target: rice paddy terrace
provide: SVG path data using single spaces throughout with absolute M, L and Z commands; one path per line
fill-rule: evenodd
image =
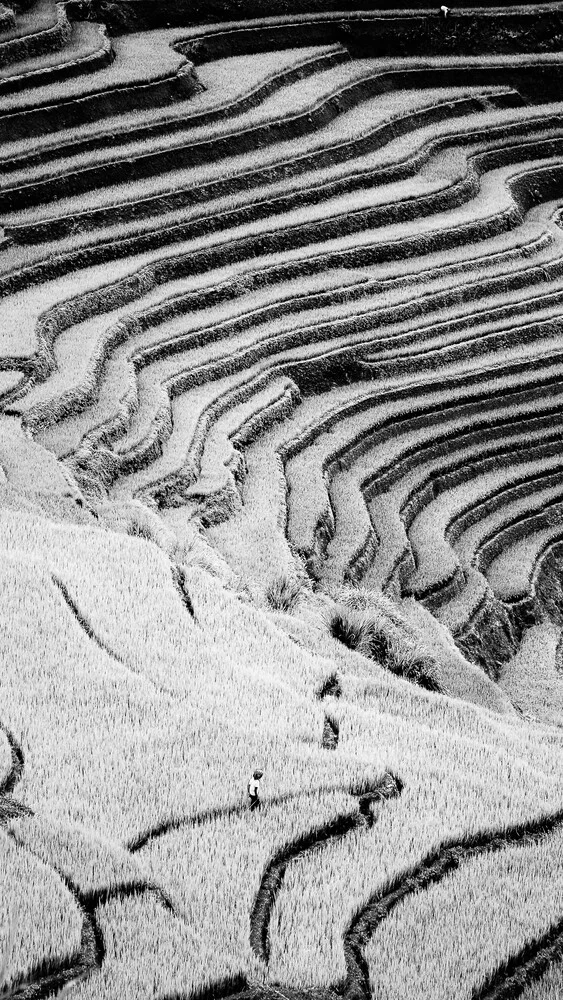
M 421 3 L 340 7 L 336 2 L 38 0 L 0 10 L 0 997 L 37 1000 L 66 995 L 85 1000 L 338 1000 L 557 1000 L 563 993 L 563 3 L 459 7 L 445 17 Z M 260 809 L 249 811 L 245 784 L 255 767 L 264 771 Z

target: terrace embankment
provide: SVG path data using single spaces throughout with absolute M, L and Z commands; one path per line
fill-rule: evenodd
M 75 782 L 65 822 L 112 830 L 139 864 L 139 875 L 87 891 L 64 865 L 58 873 L 84 916 L 80 954 L 29 973 L 20 996 L 46 996 L 102 967 L 92 998 L 141 989 L 118 965 L 134 952 L 150 914 L 177 918 L 175 957 L 188 947 L 194 958 L 146 987 L 165 996 L 177 980 L 192 998 L 206 976 L 211 995 L 272 999 L 277 983 L 268 981 L 283 922 L 300 871 L 342 853 L 358 878 L 343 888 L 343 928 L 312 900 L 320 938 L 339 941 L 322 966 L 328 987 L 299 991 L 299 998 L 368 1000 L 371 992 L 367 943 L 398 905 L 484 855 L 543 842 L 562 824 L 557 788 L 558 728 L 536 732 L 497 684 L 529 625 L 547 619 L 561 627 L 563 298 L 561 4 L 480 6 L 443 17 L 417 2 L 382 11 L 379 4 L 265 2 L 151 3 L 135 0 L 115 4 L 40 1 L 23 10 L 0 5 L 0 402 L 0 448 L 5 634 L 18 622 L 36 659 L 27 663 L 16 641 L 6 656 L 7 718 L 15 731 L 32 704 L 34 738 Z M 474 986 L 474 1000 L 513 996 L 560 951 L 561 923 L 521 948 L 508 934 L 500 967 Z M 97 754 L 88 725 L 124 742 L 118 770 L 109 756 L 91 768 L 92 798 L 72 753 L 47 740 L 61 717 L 77 746 Z M 370 599 L 387 609 L 385 641 L 373 627 L 370 643 L 337 643 L 322 613 L 341 604 L 368 634 Z M 229 788 L 262 752 L 275 779 L 257 815 Z M 12 766 L 0 789 L 1 824 L 29 814 L 11 797 L 24 765 L 20 749 L 11 735 Z M 236 597 L 199 567 L 212 547 Z M 33 598 L 44 630 L 41 649 L 20 608 Z M 33 746 L 30 802 L 44 802 Z M 271 621 L 283 606 L 287 630 L 308 641 L 291 642 Z M 106 524 L 139 536 L 120 547 Z M 394 797 L 397 801 L 373 820 L 373 802 Z M 26 517 L 23 541 L 8 505 Z M 365 784 L 374 767 L 385 783 Z

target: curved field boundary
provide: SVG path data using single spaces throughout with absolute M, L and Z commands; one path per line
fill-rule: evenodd
M 352 481 L 347 474 L 348 467 L 357 460 L 353 453 L 346 463 L 333 462 L 326 467 L 328 495 L 331 499 L 341 473 L 356 492 L 360 513 L 356 509 L 356 504 L 349 505 L 357 527 L 355 534 L 347 531 L 344 539 L 333 532 L 317 532 L 319 557 L 329 558 L 329 563 L 320 564 L 323 580 L 333 572 L 332 566 L 337 564 L 341 577 L 359 580 L 370 570 L 377 551 L 378 577 L 382 583 L 394 572 L 404 546 L 408 543 L 407 529 L 432 494 L 435 480 L 447 475 L 448 484 L 462 482 L 468 475 L 468 467 L 476 462 L 492 464 L 510 448 L 518 444 L 526 433 L 536 438 L 539 434 L 556 437 L 558 405 L 557 396 L 540 410 L 536 407 L 508 410 L 500 417 L 472 418 L 470 431 L 462 421 L 453 426 L 446 421 L 439 433 L 432 427 L 432 432 L 397 451 L 374 471 L 371 459 L 372 449 L 383 446 L 386 437 L 367 439 L 368 449 L 360 452 L 360 466 Z M 369 506 L 372 500 L 386 493 L 384 502 L 377 507 L 379 518 L 375 520 Z M 482 440 L 482 429 L 487 428 L 487 441 Z M 333 552 L 327 556 L 328 543 L 332 543 Z M 390 523 L 393 548 L 388 535 Z M 347 541 L 350 533 L 355 541 Z M 409 482 L 408 486 L 404 486 L 405 477 Z M 506 401 L 510 408 L 510 394 Z
M 70 102 L 67 98 L 54 96 L 51 103 L 28 108 L 12 107 L 0 111 L 0 126 L 12 140 L 44 135 L 67 129 L 75 123 L 78 103 L 80 110 L 80 119 L 84 126 L 111 115 L 149 108 L 165 107 L 172 101 L 188 98 L 200 89 L 191 63 L 186 62 L 173 72 L 164 73 L 151 80 L 138 79 L 122 85 L 101 87 L 99 79 L 94 75 L 90 88 L 86 88 L 85 93 Z M 84 69 L 85 73 L 94 68 L 86 65 Z M 85 81 L 89 82 L 86 74 Z
M 439 413 L 443 419 L 445 410 L 450 419 L 474 415 L 478 421 L 481 417 L 483 404 L 489 409 L 504 409 L 508 392 L 511 404 L 521 406 L 534 401 L 539 393 L 547 398 L 557 385 L 560 377 L 552 367 L 553 363 L 557 364 L 555 357 L 549 357 L 539 366 L 519 362 L 487 370 L 487 378 L 495 381 L 488 387 L 483 384 L 483 370 L 452 377 L 449 381 L 456 394 L 446 400 L 440 389 L 442 381 L 416 382 L 404 387 L 382 391 L 375 400 L 372 393 L 328 411 L 312 427 L 308 427 L 292 439 L 278 444 L 278 450 L 285 466 L 325 432 L 333 429 L 337 423 L 357 417 L 362 421 L 344 444 L 338 442 L 321 464 L 323 474 L 330 467 L 335 468 L 340 460 L 346 468 L 347 458 L 354 448 L 366 452 L 374 439 L 373 422 L 368 424 L 368 414 L 376 404 L 393 406 L 393 411 L 378 420 L 377 439 L 383 442 L 396 433 L 426 426 L 434 413 Z M 314 531 L 315 526 L 311 520 L 311 537 L 305 544 L 304 552 L 315 546 Z M 293 539 L 299 550 L 303 547 L 304 539 Z M 502 371 L 504 385 L 498 383 L 498 371 Z M 288 516 L 286 520 L 286 535 L 290 530 Z M 448 435 L 444 435 L 444 446 L 448 445 Z M 412 403 L 416 391 L 418 395 L 416 403 Z M 317 512 L 322 516 L 323 505 Z M 408 402 L 408 413 L 403 413 Z
M 83 915 L 83 923 L 79 953 L 62 961 L 52 960 L 45 964 L 32 969 L 14 986 L 9 994 L 10 1000 L 46 1000 L 68 984 L 86 979 L 95 971 L 101 968 L 106 952 L 103 936 L 96 917 L 96 908 L 114 899 L 120 900 L 149 892 L 156 896 L 163 907 L 173 913 L 173 905 L 165 894 L 157 887 L 147 882 L 125 883 L 88 893 L 81 892 L 76 885 L 59 871 L 54 869 L 75 899 Z
M 172 147 L 152 150 L 142 146 L 137 155 L 122 158 L 111 149 L 113 158 L 99 163 L 79 163 L 64 176 L 51 175 L 10 187 L 4 185 L 0 191 L 0 208 L 5 212 L 46 202 L 53 197 L 80 194 L 91 188 L 130 180 L 133 173 L 136 180 L 170 169 L 187 168 L 214 160 L 228 158 L 233 155 L 248 154 L 255 150 L 313 133 L 347 111 L 379 94 L 381 90 L 380 74 L 373 70 L 364 70 L 357 78 L 334 87 L 313 103 L 302 107 L 299 111 L 267 119 L 259 119 L 245 127 L 237 129 L 235 119 L 232 130 L 190 140 L 190 130 Z
M 11 64 L 52 53 L 63 48 L 70 38 L 72 29 L 67 17 L 65 3 L 59 2 L 55 5 L 53 24 L 38 31 L 25 33 L 0 42 L 0 67 L 5 68 Z
M 521 224 L 527 211 L 534 206 L 557 197 L 560 190 L 563 165 L 553 160 L 509 177 L 504 183 L 512 201 L 505 208 L 488 216 L 460 223 L 446 232 L 440 228 L 404 238 L 360 244 L 339 250 L 317 248 L 311 251 L 317 241 L 339 237 L 341 223 L 330 219 L 278 229 L 274 228 L 255 235 L 220 241 L 208 247 L 192 250 L 158 262 L 158 269 L 183 267 L 192 277 L 213 269 L 245 261 L 254 261 L 262 255 L 309 248 L 309 255 L 292 263 L 295 275 L 318 273 L 328 267 L 352 266 L 359 267 L 405 260 L 444 250 L 445 237 L 450 250 L 513 230 Z M 171 228 L 98 244 L 52 256 L 5 274 L 0 279 L 0 292 L 9 293 L 26 288 L 30 283 L 62 276 L 72 270 L 157 248 L 170 242 L 182 242 L 191 235 L 190 223 Z M 366 222 L 365 213 L 348 217 L 346 235 L 365 232 Z
M 61 61 L 53 65 L 49 63 L 45 66 L 27 70 L 21 74 L 0 77 L 0 98 L 5 94 L 16 93 L 28 87 L 39 87 L 100 69 L 109 64 L 114 59 L 114 52 L 104 24 L 93 25 L 88 22 L 77 22 L 72 27 L 72 33 L 68 46 L 61 51 Z M 95 38 L 96 44 L 92 45 Z
M 282 184 L 283 192 L 264 200 L 272 212 L 319 201 L 329 197 L 374 185 L 389 183 L 412 176 L 432 155 L 459 143 L 449 142 L 450 136 L 427 143 L 414 155 L 389 166 L 372 167 L 362 170 L 356 163 L 354 171 L 326 181 L 312 179 L 305 189 L 296 183 L 290 191 L 288 181 L 315 170 L 333 168 L 384 147 L 388 143 L 414 130 L 455 118 L 484 113 L 489 105 L 491 109 L 503 109 L 511 95 L 490 93 L 484 90 L 482 96 L 457 97 L 403 113 L 375 126 L 359 137 L 343 142 L 320 146 L 311 152 L 297 155 L 268 163 L 263 167 L 237 171 L 226 179 L 208 180 L 203 183 L 98 208 L 93 208 L 26 223 L 6 224 L 6 233 L 18 242 L 38 242 L 41 238 L 56 239 L 72 233 L 71 220 L 75 219 L 83 233 L 112 223 L 112 215 L 118 223 L 148 218 L 164 211 L 173 222 L 172 213 L 217 198 L 248 192 L 251 187 Z M 466 146 L 480 141 L 506 143 L 511 139 L 532 141 L 535 134 L 556 135 L 561 128 L 562 116 L 548 115 L 532 119 L 528 133 L 528 122 L 508 123 L 504 131 L 492 127 L 487 130 L 468 130 L 462 144 Z M 15 211 L 30 204 L 40 204 L 46 201 L 52 184 L 61 182 L 46 175 L 21 186 L 4 187 L 7 211 Z M 340 100 L 339 95 L 328 98 L 331 115 L 335 117 L 343 111 L 352 110 L 374 96 L 366 90 L 348 107 L 340 108 L 335 102 Z M 111 175 L 98 177 L 94 174 L 88 188 L 114 183 Z M 8 170 L 21 170 L 20 160 L 14 157 Z M 325 109 L 320 126 L 327 125 Z M 228 213 L 234 220 L 237 211 Z M 274 151 L 278 140 L 273 136 Z M 314 134 L 316 127 L 307 129 Z
M 174 585 L 184 606 L 192 619 L 196 621 L 195 609 L 188 590 L 186 580 L 185 571 L 180 565 L 174 564 L 172 567 L 172 577 Z
M 345 30 L 348 43 L 360 43 L 366 39 L 378 52 L 402 55 L 406 48 L 410 55 L 429 53 L 438 54 L 478 50 L 487 53 L 513 49 L 510 32 L 517 31 L 520 43 L 525 38 L 526 51 L 534 51 L 539 39 L 558 29 L 561 13 L 557 3 L 541 5 L 542 27 L 537 26 L 538 8 L 522 6 L 500 7 L 490 12 L 478 7 L 455 11 L 455 31 L 435 29 L 441 17 L 437 9 L 358 11 L 343 10 L 326 13 L 293 15 L 284 17 L 265 17 L 193 29 L 184 42 L 184 50 L 198 61 L 220 58 L 224 53 L 237 54 L 260 51 L 260 47 L 280 48 L 308 44 L 311 37 L 329 40 L 335 37 L 335 32 Z M 138 1 L 126 6 L 131 10 L 138 9 Z
M 171 396 L 184 392 L 188 385 L 192 386 L 233 373 L 250 363 L 259 363 L 264 354 L 265 347 L 264 342 L 237 353 L 235 368 L 230 354 L 211 364 L 202 366 L 188 373 L 179 371 L 170 381 L 167 390 Z M 299 381 L 304 382 L 314 376 L 317 381 L 320 371 L 326 376 L 326 368 L 329 373 L 337 364 L 341 373 L 345 363 L 350 364 L 355 371 L 362 371 L 362 365 L 356 356 L 358 349 L 363 346 L 360 341 L 353 348 L 340 346 L 324 352 L 322 358 L 315 358 L 314 373 L 311 369 L 311 360 L 304 356 L 302 360 L 292 356 L 277 361 L 285 372 L 293 377 L 299 372 Z M 520 325 L 518 336 L 522 339 L 522 331 L 529 338 L 537 340 L 540 334 L 553 337 L 553 316 L 548 323 L 535 322 Z M 467 354 L 467 345 L 453 345 L 449 350 L 453 362 L 460 352 Z M 363 369 L 370 372 L 372 377 L 381 377 L 381 367 L 371 363 Z M 489 336 L 503 346 L 508 332 L 501 330 Z M 123 339 L 127 332 L 127 324 L 119 323 L 116 328 L 118 338 Z M 68 399 L 64 397 L 65 414 L 73 411 L 72 392 Z M 472 346 L 473 355 L 478 350 L 482 340 L 473 337 Z M 435 366 L 434 352 L 427 352 L 431 368 Z M 518 310 L 526 315 L 529 307 L 525 301 Z M 546 296 L 530 300 L 531 304 L 537 302 L 541 306 Z M 561 292 L 550 294 L 554 301 L 561 297 Z M 51 414 L 51 403 L 44 409 Z M 174 346 L 175 352 L 181 346 L 178 342 Z M 36 416 L 41 420 L 41 406 Z M 372 322 L 369 315 L 363 324 Z M 407 356 L 405 363 L 408 369 L 410 362 Z M 30 414 L 27 423 L 35 418 Z M 136 319 L 132 325 L 136 329 Z M 346 320 L 345 327 L 351 324 Z M 502 314 L 503 310 L 496 310 Z
M 555 623 L 561 626 L 562 622 L 560 604 L 558 597 L 561 576 L 560 569 L 563 554 L 563 537 L 555 537 L 551 542 L 540 554 L 534 577 L 534 596 L 536 596 L 541 607 L 545 609 Z M 558 670 L 563 666 L 563 636 L 558 643 L 558 652 L 556 656 L 556 666 Z
M 388 772 L 380 782 L 376 784 L 370 792 L 359 795 L 360 809 L 358 813 L 339 816 L 321 827 L 314 829 L 281 848 L 272 858 L 264 871 L 250 918 L 250 944 L 257 957 L 267 964 L 270 955 L 269 930 L 271 913 L 289 864 L 314 850 L 318 849 L 328 842 L 340 839 L 353 830 L 364 826 L 369 815 L 369 803 L 395 797 L 401 793 L 403 784 Z
M 107 645 L 94 631 L 90 623 L 84 616 L 72 598 L 64 583 L 53 574 L 52 579 L 53 583 L 60 592 L 65 602 L 80 626 L 86 634 L 102 651 L 122 665 L 127 667 L 127 664 L 122 657 Z
M 563 824 L 563 809 L 551 815 L 498 831 L 491 831 L 445 842 L 436 850 L 427 855 L 416 865 L 406 870 L 369 898 L 353 919 L 345 932 L 343 941 L 347 976 L 345 980 L 324 990 L 296 990 L 280 988 L 285 1000 L 315 1000 L 341 998 L 345 1000 L 371 1000 L 368 966 L 363 956 L 363 949 L 386 917 L 406 897 L 440 881 L 464 863 L 483 853 L 535 843 Z M 521 994 L 520 981 L 530 982 L 544 971 L 548 963 L 559 956 L 563 937 L 563 921 L 511 958 L 492 974 L 486 983 L 474 989 L 471 1000 L 515 1000 Z M 211 1000 L 214 996 L 237 1000 L 248 997 L 254 1000 L 274 1000 L 279 994 L 267 985 L 247 991 L 248 985 L 243 976 L 232 991 L 227 983 L 217 984 L 218 992 L 212 986 L 201 995 L 206 1000 Z M 180 996 L 165 1000 L 184 1000 Z
M 86 406 L 93 393 L 98 390 L 108 355 L 126 340 L 133 340 L 166 320 L 222 303 L 233 298 L 233 286 L 228 283 L 199 293 L 184 293 L 120 319 L 104 331 L 92 353 L 88 370 L 81 383 L 58 396 L 30 406 L 27 397 L 24 401 L 25 418 L 28 426 L 40 427 L 48 417 L 49 424 Z M 367 281 L 335 291 L 331 290 L 278 298 L 261 307 L 244 312 L 230 320 L 199 328 L 185 335 L 135 349 L 133 343 L 127 371 L 123 373 L 124 383 L 136 377 L 141 368 L 171 354 L 183 352 L 203 342 L 210 344 L 246 331 L 250 327 L 300 311 L 320 311 L 324 307 L 347 303 L 361 305 L 363 300 L 379 293 L 384 288 L 383 283 Z M 449 305 L 458 307 L 490 292 L 522 287 L 524 277 L 529 285 L 544 284 L 549 278 L 558 279 L 563 272 L 563 260 L 557 259 L 542 267 L 534 266 L 527 270 L 473 282 L 466 287 L 421 296 L 416 303 L 406 302 L 390 308 L 369 308 L 329 322 L 300 323 L 290 341 L 321 340 L 319 333 L 326 331 L 330 334 L 371 330 L 374 324 L 379 328 L 389 323 L 403 322 L 417 315 L 419 305 L 423 303 L 427 311 L 435 311 Z M 45 354 L 45 376 L 54 369 L 53 345 L 57 336 L 68 324 L 57 324 L 46 343 L 42 336 L 46 320 L 41 320 L 38 330 L 40 343 L 39 354 Z M 452 319 L 449 324 L 454 330 L 463 329 L 470 319 Z M 530 308 L 525 301 L 517 306 L 521 312 Z M 115 413 L 117 424 L 121 427 L 123 414 Z M 431 333 L 434 327 L 430 322 L 427 326 Z M 543 298 L 536 297 L 539 304 L 543 305 Z M 529 336 L 536 337 L 535 329 Z
M 543 935 L 526 944 L 521 950 L 512 956 L 487 978 L 483 985 L 474 989 L 470 1000 L 515 1000 L 522 995 L 529 985 L 538 980 L 552 963 L 561 959 L 563 955 L 563 917 Z
M 62 961 L 50 960 L 32 969 L 9 989 L 8 996 L 11 1000 L 45 1000 L 71 982 L 86 978 L 93 971 L 101 967 L 106 952 L 103 937 L 96 919 L 96 909 L 112 899 L 138 895 L 148 892 L 153 892 L 168 911 L 174 912 L 173 904 L 167 895 L 157 886 L 149 882 L 139 881 L 126 882 L 101 889 L 83 892 L 74 882 L 55 866 L 49 865 L 63 883 L 74 899 L 83 916 L 80 948 L 76 954 Z M 24 765 L 23 752 L 9 731 L 2 727 L 8 736 L 12 750 L 14 761 L 12 771 L 0 789 L 0 796 L 10 793 L 23 772 Z M 12 831 L 8 834 L 14 842 L 44 863 L 40 855 L 19 840 L 16 833 Z M 8 813 L 8 818 L 33 814 L 26 806 L 19 811 Z M 2 819 L 3 802 L 0 797 L 0 820 Z
M 451 576 L 458 568 L 458 558 L 455 548 L 463 533 L 490 515 L 501 518 L 506 517 L 506 521 L 489 529 L 487 525 L 483 530 L 491 530 L 482 540 L 483 546 L 494 539 L 497 534 L 517 523 L 524 516 L 535 513 L 540 505 L 560 503 L 563 496 L 561 481 L 562 462 L 560 440 L 549 446 L 545 445 L 545 456 L 541 445 L 531 450 L 531 460 L 535 460 L 538 467 L 523 474 L 518 471 L 520 464 L 527 465 L 528 461 L 525 448 L 507 452 L 499 462 L 499 469 L 508 466 L 506 473 L 507 478 L 488 494 L 469 500 L 463 508 L 448 512 L 449 520 L 445 525 L 443 537 L 453 555 L 451 565 L 445 565 L 421 583 L 416 580 L 413 591 L 417 599 L 425 603 L 432 598 L 432 607 L 439 607 L 443 602 L 441 592 L 450 582 Z M 429 497 L 429 505 L 449 492 L 451 485 L 447 483 L 433 496 Z M 541 464 L 548 455 L 557 460 L 552 470 L 541 471 Z M 478 481 L 484 473 L 479 469 L 468 468 L 469 477 Z M 512 506 L 517 508 L 520 503 L 523 508 L 523 513 L 512 514 Z M 541 493 L 553 490 L 544 498 Z M 457 483 L 453 488 L 459 490 L 461 484 Z M 469 479 L 461 481 L 465 485 L 469 484 Z M 531 506 L 527 510 L 528 500 Z M 483 572 L 482 565 L 478 569 Z
M 12 766 L 9 772 L 0 785 L 0 796 L 6 796 L 12 794 L 17 784 L 22 778 L 24 767 L 24 755 L 20 744 L 18 743 L 13 734 L 6 726 L 0 723 L 0 727 L 4 733 L 10 746 L 12 761 Z
M 135 301 L 138 297 L 172 281 L 190 276 L 192 272 L 190 255 L 183 253 L 177 256 L 168 256 L 139 268 L 134 274 L 105 285 L 100 290 L 85 292 L 62 304 L 53 306 L 40 316 L 36 329 L 38 348 L 34 358 L 14 359 L 4 358 L 5 366 L 22 370 L 29 376 L 35 374 L 43 380 L 55 369 L 54 344 L 56 338 L 73 325 Z M 274 264 L 251 271 L 252 287 L 263 289 L 297 277 L 318 275 L 327 269 L 354 265 L 356 261 L 353 250 L 341 253 L 326 252 L 318 256 Z M 535 261 L 554 247 L 554 238 L 549 229 L 531 240 L 504 251 L 489 253 L 444 267 L 442 272 L 453 278 L 477 264 L 482 268 L 507 267 L 511 264 L 523 262 L 526 268 L 529 258 Z M 201 291 L 173 297 L 170 301 L 170 307 L 155 314 L 155 318 L 171 318 L 186 309 L 205 308 L 231 300 L 235 294 L 232 282 L 227 280 Z M 394 287 L 403 286 L 412 279 L 399 277 L 373 283 L 373 291 L 378 294 Z M 420 275 L 425 279 L 433 278 L 435 271 L 427 270 Z M 498 277 L 509 277 L 511 272 L 507 270 Z M 9 278 L 4 287 L 7 292 L 11 283 Z M 362 257 L 358 263 L 371 263 Z
M 98 151 L 109 146 L 114 147 L 118 140 L 126 142 L 143 141 L 161 136 L 169 136 L 175 132 L 207 125 L 240 115 L 256 107 L 281 86 L 285 86 L 350 59 L 348 52 L 341 46 L 324 47 L 319 54 L 304 59 L 270 75 L 252 88 L 229 102 L 212 107 L 205 111 L 189 113 L 189 106 L 183 102 L 174 115 L 174 105 L 163 109 L 162 115 L 156 120 L 141 124 L 137 123 L 128 125 L 117 131 L 97 131 L 90 137 L 80 132 L 77 136 L 57 143 L 56 139 L 33 150 L 6 159 L 2 157 L 0 148 L 0 161 L 3 170 L 10 171 L 36 166 L 55 157 L 79 155 L 91 150 Z
M 123 846 L 132 853 L 140 851 L 150 842 L 161 837 L 174 830 L 186 827 L 195 828 L 218 819 L 245 815 L 248 811 L 249 805 L 245 802 L 206 810 L 191 816 L 165 821 L 131 839 Z M 345 792 L 358 799 L 360 806 L 363 800 L 369 801 L 372 796 L 375 800 L 383 788 L 388 787 L 390 780 L 394 782 L 399 792 L 403 786 L 401 780 L 388 772 L 385 776 L 372 786 L 368 784 L 361 787 L 343 785 L 325 786 L 306 791 L 285 793 L 260 800 L 262 808 L 300 799 L 307 800 L 312 793 Z
M 484 832 L 471 836 L 445 842 L 436 850 L 427 855 L 419 864 L 403 872 L 372 896 L 352 920 L 344 936 L 344 948 L 347 971 L 347 978 L 341 989 L 344 996 L 350 1000 L 359 997 L 368 1000 L 371 996 L 368 967 L 363 955 L 363 949 L 379 925 L 402 900 L 414 892 L 418 892 L 439 881 L 458 868 L 463 863 L 483 853 L 500 850 L 512 846 L 525 846 L 529 843 L 535 843 L 563 824 L 563 809 L 552 815 L 497 831 Z M 505 994 L 486 994 L 474 993 L 475 1000 L 504 1000 Z
M 12 766 L 0 785 L 0 825 L 16 818 L 33 815 L 32 810 L 24 804 L 14 800 L 11 797 L 23 774 L 25 762 L 22 748 L 11 731 L 0 722 L 0 729 L 4 732 L 11 750 Z

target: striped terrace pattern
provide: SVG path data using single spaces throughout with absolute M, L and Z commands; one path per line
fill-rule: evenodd
M 551 414 L 556 414 L 561 262 L 557 195 L 561 185 L 562 108 L 545 85 L 547 72 L 556 80 L 562 57 L 542 39 L 536 51 L 483 55 L 456 53 L 369 58 L 359 30 L 374 43 L 409 27 L 408 15 L 344 13 L 281 18 L 150 35 L 154 58 L 141 62 L 149 36 L 139 33 L 115 39 L 110 81 L 88 63 L 68 87 L 66 61 L 74 30 L 63 5 L 42 3 L 21 14 L 0 46 L 5 72 L 31 78 L 3 102 L 0 195 L 4 239 L 0 252 L 1 309 L 25 315 L 26 337 L 10 329 L 3 358 L 6 407 L 97 496 L 141 497 L 164 512 L 180 507 L 209 527 L 245 509 L 247 453 L 272 446 L 283 464 L 285 533 L 291 551 L 319 581 L 332 585 L 351 579 L 421 599 L 460 636 L 475 631 L 476 614 L 498 614 L 511 653 L 522 623 L 489 586 L 486 570 L 498 531 L 507 544 L 551 498 L 549 456 L 557 447 Z M 520 506 L 512 506 L 518 445 L 513 433 L 532 405 L 537 465 L 523 482 Z M 452 509 L 439 529 L 450 554 L 443 560 L 424 526 L 438 502 L 449 511 L 455 485 L 467 510 Z M 176 63 L 176 99 L 164 101 L 156 64 L 165 44 Z M 474 20 L 482 31 L 517 16 L 528 25 L 529 8 L 481 12 Z M 434 438 L 439 410 L 444 444 L 430 472 L 416 434 Z M 463 526 L 497 512 L 493 533 L 467 547 Z M 464 420 L 477 409 L 491 412 L 469 446 Z M 425 545 L 440 564 L 441 580 L 421 568 Z M 393 433 L 393 489 L 380 449 Z M 136 50 L 146 76 L 125 83 Z M 36 77 L 48 51 L 52 82 Z M 445 477 L 443 463 L 459 449 L 455 472 Z M 112 281 L 100 280 L 100 265 L 112 262 Z M 498 557 L 493 576 L 498 593 L 503 594 Z M 440 402 L 449 393 L 460 415 Z M 545 6 L 545 19 L 557 17 L 557 6 Z M 504 412 L 517 386 L 513 412 Z M 486 665 L 487 649 L 474 653 Z
M 239 997 L 326 1000 L 497 998 L 551 999 L 561 984 L 562 914 L 560 747 L 563 521 L 563 4 L 487 4 L 441 13 L 422 4 L 250 3 L 206 4 L 37 0 L 0 5 L 0 515 L 2 535 L 0 656 L 7 666 L 0 708 L 0 881 L 17 868 L 29 890 L 25 920 L 37 928 L 46 898 L 56 894 L 56 917 L 28 947 L 9 938 L 19 972 L 11 977 L 0 937 L 0 996 L 46 998 L 72 988 L 84 1000 Z M 267 809 L 252 814 L 231 795 L 241 772 L 260 756 L 279 771 Z M 551 703 L 537 723 L 514 680 L 527 656 Z M 39 628 L 21 610 L 32 599 Z M 498 920 L 497 933 L 476 931 Z

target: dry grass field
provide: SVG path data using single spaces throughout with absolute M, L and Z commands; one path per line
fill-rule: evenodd
M 486 3 L 441 13 L 438 4 L 283 0 L 7 0 L 0 4 L 0 1000 L 560 1000 L 563 991 L 563 4 Z M 251 808 L 246 786 L 255 769 L 263 772 L 258 809 Z

